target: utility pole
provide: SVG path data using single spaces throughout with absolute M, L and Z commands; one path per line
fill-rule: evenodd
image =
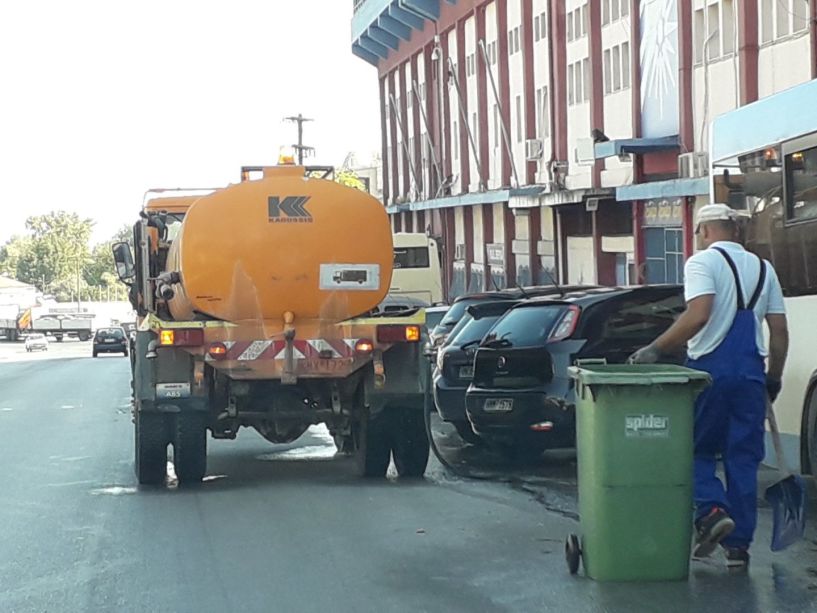
M 297 116 L 286 117 L 285 121 L 292 123 L 297 123 L 298 129 L 298 143 L 293 146 L 297 152 L 299 166 L 303 166 L 304 157 L 309 154 L 314 153 L 315 149 L 314 148 L 303 144 L 303 127 L 305 123 L 314 121 L 313 119 L 304 117 L 300 112 Z

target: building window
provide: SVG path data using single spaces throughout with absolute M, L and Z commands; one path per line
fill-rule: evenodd
M 618 92 L 621 88 L 621 50 L 619 46 L 615 46 L 612 50 L 612 59 L 613 81 L 613 90 Z
M 540 26 L 539 22 L 541 17 L 537 14 L 534 18 L 534 41 L 537 42 L 540 40 Z
M 547 30 L 548 32 L 547 23 L 547 17 L 546 12 L 542 12 L 540 16 L 540 39 L 544 40 L 547 36 Z
M 514 36 L 515 52 L 517 53 L 519 52 L 521 48 L 520 43 L 520 36 L 521 26 L 517 26 L 514 30 Z
M 575 66 L 573 63 L 568 66 L 568 101 L 569 105 L 575 104 L 574 76 Z
M 610 0 L 611 4 L 611 20 L 614 22 L 620 19 L 620 4 L 619 0 Z M 627 0 L 623 0 L 626 2 Z
M 524 126 L 522 108 L 522 97 L 517 95 L 516 100 L 516 116 L 517 138 L 517 142 L 520 143 L 523 141 L 524 135 Z
M 585 58 L 582 62 L 583 82 L 583 97 L 584 101 L 589 101 L 591 86 L 590 82 L 591 74 L 589 64 L 589 58 Z
M 646 256 L 646 279 L 648 283 L 657 284 L 669 283 L 674 284 L 683 282 L 683 266 L 684 262 L 683 247 L 683 230 L 675 228 L 645 228 Z
M 611 62 L 611 49 L 605 49 L 604 52 L 604 64 L 603 69 L 604 75 L 605 89 L 605 93 L 608 94 L 612 92 L 612 85 Z
M 610 22 L 610 0 L 602 0 L 602 25 L 608 25 Z
M 722 51 L 724 55 L 731 55 L 735 49 L 735 20 L 733 0 L 722 0 L 722 36 L 723 40 Z
M 622 85 L 624 89 L 629 88 L 631 84 L 630 80 L 631 70 L 631 66 L 629 42 L 624 42 L 621 47 L 622 77 Z
M 567 38 L 568 42 L 574 41 L 573 19 L 572 12 L 567 14 Z
M 495 149 L 499 147 L 500 141 L 500 118 L 499 107 L 495 104 L 493 108 L 494 109 L 493 118 L 493 143 Z
M 790 18 L 789 7 L 785 5 L 790 3 L 785 0 L 782 7 L 780 0 L 778 0 L 775 7 L 776 13 L 776 38 L 781 38 L 787 36 L 790 32 Z
M 460 137 L 457 120 L 453 122 L 452 138 L 453 158 L 458 161 L 459 158 L 459 151 Z
M 707 57 L 710 61 L 719 58 L 721 54 L 721 44 L 719 30 L 719 9 L 718 4 L 713 4 L 708 6 L 706 10 L 707 24 L 707 41 L 708 39 Z
M 536 99 L 537 97 L 537 121 L 538 123 L 537 132 L 540 138 L 544 139 L 549 137 L 550 125 L 548 86 L 537 89 Z

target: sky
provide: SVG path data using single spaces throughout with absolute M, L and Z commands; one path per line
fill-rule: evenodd
M 35 2 L 0 2 L 0 243 L 24 231 L 25 217 L 61 208 L 95 220 L 94 241 L 103 242 L 125 223 L 135 222 L 146 189 L 162 187 L 216 187 L 237 181 L 241 165 L 275 164 L 281 146 L 296 143 L 296 127 L 282 121 L 285 116 L 301 113 L 316 120 L 305 127 L 305 142 L 318 150 L 309 163 L 340 165 L 350 151 L 367 160 L 380 146 L 379 98 L 376 69 L 351 54 L 352 0 L 139 0 L 46 0 Z

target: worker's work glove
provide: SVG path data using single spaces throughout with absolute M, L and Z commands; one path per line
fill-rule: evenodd
M 627 361 L 628 364 L 654 364 L 659 360 L 661 353 L 657 347 L 653 344 L 651 344 L 638 350 L 629 357 Z
M 768 377 L 766 379 L 766 389 L 768 397 L 771 403 L 774 403 L 779 395 L 782 389 L 782 383 L 780 380 Z

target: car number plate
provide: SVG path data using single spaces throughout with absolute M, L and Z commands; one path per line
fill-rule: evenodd
M 111 344 L 115 342 L 115 339 L 106 339 L 105 338 L 104 343 L 109 343 Z
M 161 383 L 156 385 L 156 397 L 160 400 L 186 398 L 190 397 L 190 383 Z
M 489 399 L 485 401 L 484 410 L 487 412 L 508 412 L 512 410 L 513 406 L 513 399 L 500 398 L 498 399 Z
M 459 377 L 462 379 L 472 379 L 474 375 L 474 370 L 473 366 L 464 366 L 459 368 Z

